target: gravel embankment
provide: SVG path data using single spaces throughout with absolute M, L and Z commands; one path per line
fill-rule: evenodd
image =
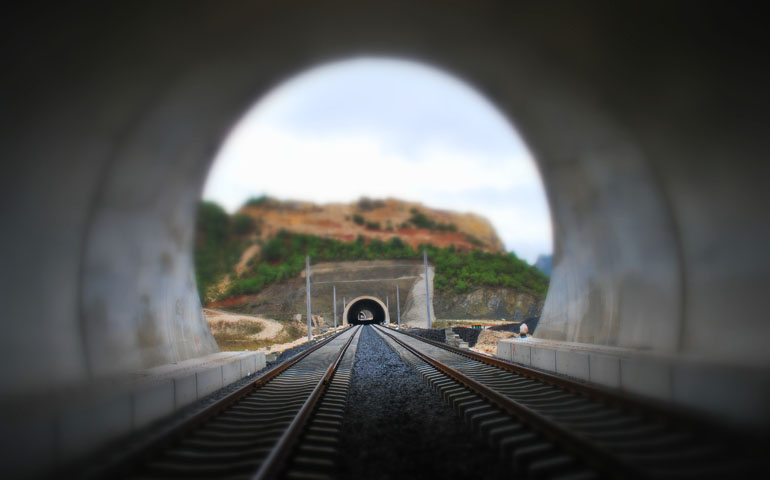
M 480 334 L 484 330 L 464 327 L 453 327 L 452 331 L 460 337 L 464 341 L 469 343 L 469 347 L 474 347 L 476 344 Z
M 410 328 L 405 331 L 411 334 L 419 336 L 427 339 L 432 340 L 437 342 L 446 343 L 446 334 L 444 329 L 430 329 L 414 328 Z
M 374 331 L 372 327 L 365 327 L 359 340 L 341 439 L 342 452 L 340 477 L 347 479 L 415 479 L 438 478 L 444 480 L 501 478 L 497 459 L 489 447 L 473 438 L 453 412 L 423 381 Z

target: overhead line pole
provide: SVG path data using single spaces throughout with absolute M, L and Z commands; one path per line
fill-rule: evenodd
M 424 249 L 424 261 L 425 275 L 426 297 L 427 323 L 427 328 L 431 329 L 430 299 L 429 284 L 429 275 L 427 259 L 427 249 Z
M 389 296 L 386 296 L 386 308 L 387 312 L 388 324 L 390 324 L 390 319 L 389 302 Z
M 334 322 L 334 327 L 336 331 L 337 325 L 337 318 L 336 297 L 336 286 L 333 286 L 333 302 Z
M 397 283 L 396 285 L 396 293 L 397 311 L 397 315 L 398 327 L 400 330 L 400 308 L 399 291 L 399 287 Z
M 307 301 L 307 320 L 308 342 L 312 341 L 312 328 L 311 305 L 310 277 L 310 270 L 309 255 L 306 255 L 306 279 Z

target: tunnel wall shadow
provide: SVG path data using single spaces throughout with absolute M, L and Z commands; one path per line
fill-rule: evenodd
M 251 103 L 284 79 L 314 65 L 363 53 L 401 56 L 427 62 L 453 72 L 481 91 L 515 123 L 537 158 L 551 206 L 555 231 L 554 274 L 537 334 L 544 338 L 657 353 L 679 359 L 702 359 L 719 368 L 749 368 L 750 376 L 730 375 L 745 396 L 725 399 L 724 385 L 696 380 L 697 396 L 715 400 L 707 407 L 716 415 L 742 410 L 762 421 L 768 421 L 769 322 L 770 228 L 765 207 L 770 203 L 767 123 L 769 78 L 763 64 L 766 28 L 756 28 L 760 15 L 703 4 L 695 15 L 687 5 L 587 6 L 564 2 L 559 8 L 516 4 L 417 2 L 409 4 L 341 2 L 253 7 L 249 2 L 164 4 L 124 11 L 111 5 L 19 7 L 4 22 L 0 144 L 3 235 L 0 239 L 4 333 L 0 339 L 0 396 L 18 406 L 52 391 L 196 356 L 217 350 L 200 310 L 191 255 L 195 211 L 207 170 L 225 135 Z M 9 434 L 5 463 L 22 465 L 29 437 Z M 63 461 L 50 440 L 30 464 L 39 469 Z

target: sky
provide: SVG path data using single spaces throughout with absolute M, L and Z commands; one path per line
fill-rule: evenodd
M 540 255 L 552 252 L 552 229 L 550 215 L 542 184 L 534 159 L 510 122 L 483 96 L 462 80 L 434 67 L 399 59 L 361 58 L 322 65 L 289 79 L 257 101 L 230 133 L 216 157 L 202 195 L 233 213 L 250 197 L 264 194 L 281 199 L 307 200 L 319 203 L 350 202 L 365 196 L 372 198 L 394 198 L 420 202 L 429 207 L 481 214 L 490 220 L 507 248 L 531 263 Z

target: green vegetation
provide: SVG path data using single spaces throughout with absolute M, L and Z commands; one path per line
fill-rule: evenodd
M 424 213 L 420 212 L 415 209 L 411 210 L 412 215 L 409 220 L 416 228 L 419 228 L 433 230 L 436 226 L 436 222 L 428 218 Z
M 466 234 L 465 237 L 468 242 L 475 246 L 479 247 L 483 247 L 484 243 L 477 238 L 469 234 Z
M 237 214 L 233 216 L 233 231 L 238 235 L 245 235 L 253 232 L 257 230 L 256 222 L 252 216 L 245 214 Z
M 252 197 L 247 200 L 244 205 L 247 206 L 262 206 L 267 204 L 272 201 L 271 197 L 266 195 L 262 195 L 257 197 Z
M 416 250 L 396 236 L 387 242 L 377 239 L 366 240 L 362 235 L 350 243 L 334 239 L 282 231 L 262 245 L 261 254 L 250 261 L 246 272 L 231 283 L 226 292 L 211 291 L 225 275 L 231 272 L 249 243 L 249 235 L 261 227 L 252 217 L 242 214 L 230 216 L 217 204 L 203 201 L 198 211 L 195 256 L 196 278 L 200 296 L 204 300 L 256 293 L 270 285 L 296 277 L 304 269 L 304 255 L 310 255 L 312 262 L 390 259 L 419 259 L 423 249 L 427 249 L 429 258 L 436 270 L 434 284 L 437 291 L 463 293 L 480 286 L 511 287 L 542 296 L 547 291 L 548 277 L 513 254 L 496 254 L 479 250 L 459 251 L 453 246 L 443 248 L 430 245 L 420 245 Z M 381 230 L 380 222 L 366 222 L 361 215 L 354 215 L 352 220 L 370 229 Z M 467 234 L 466 239 L 475 246 L 482 247 L 482 242 Z M 434 228 L 456 230 L 447 226 L 427 220 Z M 259 197 L 246 203 L 263 202 L 266 197 Z M 413 208 L 413 219 L 424 215 Z
M 255 338 L 256 334 L 260 333 L 263 329 L 261 325 L 255 322 L 245 321 L 237 322 L 216 322 L 211 325 L 212 333 L 219 347 L 223 351 L 230 351 L 257 350 L 278 343 L 288 343 L 306 335 L 306 331 L 302 322 L 290 321 L 282 322 L 283 329 L 278 336 L 271 338 Z
M 446 223 L 436 222 L 415 208 L 410 209 L 411 216 L 408 222 L 412 224 L 415 228 L 421 229 L 457 232 L 457 225 L 450 223 Z M 408 229 L 408 224 L 406 224 Z
M 366 197 L 362 197 L 357 203 L 358 209 L 362 211 L 370 211 L 376 209 L 385 207 L 385 202 L 381 200 L 376 200 L 370 199 Z
M 431 245 L 420 245 L 416 251 L 397 236 L 386 242 L 376 239 L 366 241 L 361 235 L 354 242 L 344 242 L 334 239 L 282 231 L 263 246 L 260 260 L 250 267 L 243 277 L 231 285 L 227 295 L 232 296 L 258 292 L 268 285 L 295 277 L 304 269 L 304 255 L 310 255 L 311 262 L 390 259 L 419 259 L 423 248 L 427 249 L 429 258 L 436 269 L 434 284 L 437 291 L 451 291 L 463 293 L 480 286 L 512 287 L 543 296 L 547 290 L 548 280 L 545 275 L 513 254 L 497 254 L 475 250 L 467 252 L 457 251 L 454 246 L 442 248 Z
M 445 291 L 449 290 L 459 293 L 463 293 L 480 286 L 510 287 L 530 292 L 540 296 L 544 296 L 548 286 L 548 279 L 543 273 L 519 258 L 514 253 L 500 254 L 474 250 L 467 252 L 456 252 L 454 247 L 442 248 L 428 246 L 428 255 L 436 270 L 434 281 L 434 287 L 439 291 Z
M 220 280 L 223 275 L 230 271 L 239 259 L 245 247 L 247 242 L 237 234 L 236 228 L 243 228 L 243 226 L 238 227 L 235 220 L 231 221 L 229 216 L 218 204 L 211 202 L 202 202 L 198 210 L 196 230 L 196 245 L 194 257 L 197 283 L 199 294 L 202 299 L 206 298 L 206 292 Z

